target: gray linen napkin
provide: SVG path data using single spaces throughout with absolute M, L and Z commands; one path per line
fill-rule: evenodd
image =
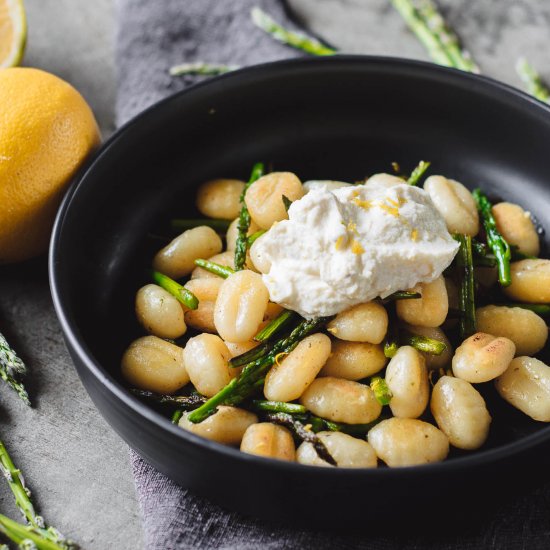
M 130 452 L 139 504 L 144 523 L 145 545 L 147 550 L 196 549 L 314 549 L 432 549 L 437 550 L 527 548 L 531 550 L 547 548 L 550 535 L 550 487 L 546 487 L 497 511 L 484 527 L 462 527 L 459 533 L 437 534 L 430 523 L 428 510 L 426 520 L 426 535 L 415 535 L 410 533 L 375 535 L 367 528 L 364 533 L 347 535 L 276 526 L 228 512 L 176 485 L 134 453 Z M 196 77 L 173 78 L 168 75 L 168 68 L 176 63 L 203 60 L 231 64 L 245 65 L 301 55 L 295 51 L 275 42 L 253 26 L 249 17 L 250 7 L 259 5 L 288 27 L 295 27 L 281 0 L 119 0 L 117 50 L 118 75 L 117 120 L 119 125 L 153 103 L 195 82 Z

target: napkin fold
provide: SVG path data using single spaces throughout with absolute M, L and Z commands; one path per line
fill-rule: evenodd
M 276 526 L 229 512 L 175 484 L 131 450 L 131 460 L 140 510 L 142 515 L 146 550 L 204 549 L 237 550 L 351 549 L 392 550 L 403 549 L 418 550 L 435 549 L 439 550 L 527 548 L 531 550 L 547 549 L 550 538 L 550 487 L 544 488 L 497 511 L 484 526 L 460 526 L 456 533 L 442 533 L 435 530 L 426 511 L 425 534 L 387 532 L 374 535 L 366 517 L 363 533 L 344 534 Z M 291 18 L 285 4 L 280 0 L 119 0 L 117 6 L 118 28 L 116 46 L 118 81 L 117 106 L 117 125 L 122 124 L 155 102 L 204 78 L 195 76 L 175 77 L 169 76 L 169 67 L 183 62 L 206 61 L 233 65 L 247 65 L 302 55 L 275 41 L 253 25 L 249 16 L 252 6 L 260 6 L 288 28 L 300 28 Z

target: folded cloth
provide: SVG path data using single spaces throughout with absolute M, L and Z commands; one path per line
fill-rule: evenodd
M 408 532 L 373 535 L 371 528 L 360 534 L 340 534 L 276 526 L 228 512 L 176 485 L 132 451 L 131 458 L 139 504 L 144 524 L 145 546 L 147 550 L 199 549 L 263 550 L 308 549 L 324 550 L 341 549 L 436 549 L 440 550 L 526 548 L 532 550 L 547 548 L 550 535 L 550 487 L 544 488 L 499 510 L 484 526 L 469 529 L 461 525 L 459 534 L 436 534 L 426 510 L 426 535 L 414 535 Z M 117 64 L 118 68 L 117 123 L 121 124 L 153 103 L 197 81 L 200 77 L 170 77 L 169 67 L 183 62 L 204 61 L 243 66 L 302 54 L 274 41 L 252 25 L 249 14 L 251 7 L 258 4 L 287 27 L 296 28 L 281 0 L 118 0 Z

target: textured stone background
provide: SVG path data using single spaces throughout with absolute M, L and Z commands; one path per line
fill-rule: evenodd
M 0 434 L 27 475 L 27 481 L 36 493 L 38 505 L 49 520 L 88 549 L 134 550 L 142 547 L 140 527 L 126 448 L 98 414 L 79 382 L 63 344 L 49 294 L 45 259 L 22 266 L 0 268 L 0 328 L 12 341 L 32 369 L 31 396 L 37 406 L 30 411 L 0 384 Z M 49 70 L 72 82 L 91 103 L 106 137 L 114 128 L 115 75 L 113 54 L 114 8 L 112 0 L 26 0 L 29 22 L 29 41 L 25 64 Z M 525 55 L 550 78 L 550 63 L 547 54 L 550 43 L 550 2 L 542 0 L 446 0 L 439 2 L 452 26 L 456 28 L 485 73 L 516 86 L 521 84 L 513 71 L 517 56 Z M 426 59 L 425 53 L 386 0 L 288 0 L 297 14 L 315 32 L 346 52 L 380 54 Z M 18 517 L 4 483 L 0 484 L 0 511 Z

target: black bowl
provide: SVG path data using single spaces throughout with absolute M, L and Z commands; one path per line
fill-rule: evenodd
M 135 290 L 146 280 L 145 270 L 160 242 L 151 241 L 147 233 L 162 230 L 162 220 L 192 213 L 197 183 L 221 175 L 245 178 L 254 161 L 267 160 L 275 169 L 295 171 L 302 179 L 339 179 L 353 181 L 375 172 L 388 170 L 392 160 L 409 170 L 421 159 L 432 161 L 433 170 L 523 205 L 545 226 L 550 227 L 550 108 L 523 93 L 489 79 L 423 63 L 386 58 L 337 56 L 333 58 L 285 61 L 250 68 L 208 81 L 160 102 L 123 127 L 105 144 L 69 192 L 58 215 L 51 246 L 50 271 L 53 298 L 66 341 L 82 381 L 101 413 L 118 433 L 148 461 L 177 482 L 207 496 L 233 510 L 283 520 L 298 519 L 333 525 L 378 518 L 392 509 L 394 519 L 402 510 L 449 514 L 470 495 L 470 507 L 518 480 L 524 483 L 528 473 L 535 473 L 550 441 L 550 427 L 532 421 L 493 396 L 490 385 L 485 390 L 495 419 L 488 444 L 477 453 L 456 453 L 445 463 L 400 469 L 348 470 L 308 467 L 254 457 L 186 433 L 128 393 L 118 376 L 122 350 L 140 333 L 132 314 Z

